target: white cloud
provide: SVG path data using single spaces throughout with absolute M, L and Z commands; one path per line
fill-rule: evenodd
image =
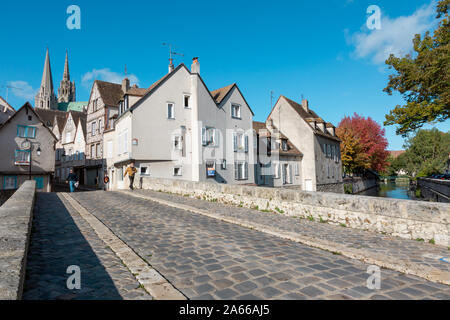
M 30 102 L 30 103 L 34 103 L 34 98 L 38 91 L 38 89 L 33 89 L 32 86 L 25 81 L 10 81 L 9 83 L 8 81 L 9 92 L 15 96 L 19 98 L 22 98 Z
M 124 74 L 120 74 L 112 71 L 108 68 L 101 69 L 95 69 L 83 75 L 82 80 L 82 84 L 89 88 L 94 80 L 101 80 L 113 83 L 121 83 L 125 76 Z M 131 84 L 139 84 L 139 79 L 133 74 L 129 74 L 131 75 L 127 75 L 128 79 L 130 80 Z
M 361 31 L 355 33 L 347 38 L 350 43 L 355 46 L 354 55 L 358 58 L 369 58 L 376 64 L 383 64 L 390 54 L 395 54 L 396 56 L 403 55 L 410 53 L 413 47 L 412 40 L 416 34 L 422 34 L 426 31 L 435 27 L 437 23 L 435 8 L 435 3 L 433 0 L 429 5 L 425 5 L 417 10 L 410 16 L 403 16 L 391 19 L 383 13 L 381 16 L 381 30 L 370 30 L 364 25 Z M 348 37 L 347 29 L 345 32 Z

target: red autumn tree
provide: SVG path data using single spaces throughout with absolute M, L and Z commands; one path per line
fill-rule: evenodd
M 385 137 L 385 130 L 376 122 L 371 117 L 365 118 L 355 113 L 352 117 L 346 117 L 340 122 L 336 132 L 339 137 L 342 141 L 341 148 L 341 156 L 344 166 L 348 172 L 353 172 L 364 169 L 371 169 L 380 172 L 384 171 L 388 164 L 388 159 L 389 153 L 386 149 L 388 145 L 388 141 Z

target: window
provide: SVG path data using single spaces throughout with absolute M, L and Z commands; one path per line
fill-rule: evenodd
M 127 111 L 129 107 L 129 102 L 128 95 L 127 95 L 124 100 L 124 111 Z
M 174 167 L 173 170 L 173 175 L 176 176 L 182 176 L 182 168 L 180 167 Z
M 124 169 L 125 168 L 121 167 L 117 169 L 116 174 L 119 176 L 116 176 L 118 181 L 123 181 L 124 179 Z
M 95 144 L 91 145 L 91 158 L 94 159 L 95 157 L 95 145 L 93 145 Z
M 101 156 L 101 146 L 102 145 L 98 144 L 96 146 L 96 154 L 97 158 L 100 158 Z
M 245 151 L 247 154 L 249 150 L 249 143 L 248 136 L 243 134 L 244 133 L 233 133 L 233 138 L 234 152 L 243 151 Z
M 67 143 L 71 142 L 71 132 L 66 132 L 65 142 Z
M 274 163 L 273 169 L 273 173 L 274 179 L 279 179 L 281 176 L 281 168 L 279 163 Z
M 36 128 L 34 127 L 28 126 L 18 125 L 17 132 L 17 136 L 23 138 L 35 138 L 36 136 Z
M 12 190 L 17 189 L 17 176 L 4 176 L 3 187 L 4 190 Z
M 101 133 L 103 130 L 102 125 L 102 121 L 100 118 L 98 122 L 99 133 Z
M 227 164 L 226 159 L 223 159 L 221 164 L 221 168 L 222 170 L 226 170 L 227 168 Z
M 235 162 L 235 180 L 247 180 L 248 178 L 248 163 L 246 162 Z
M 96 134 L 96 127 L 97 123 L 96 122 L 92 122 L 92 126 L 91 130 L 92 128 L 91 132 L 92 136 L 95 136 Z
M 170 119 L 175 119 L 174 110 L 174 104 L 172 103 L 168 103 L 167 106 L 167 118 Z
M 128 153 L 128 130 L 125 130 L 123 134 L 123 153 Z
M 205 127 L 207 128 L 202 128 L 202 142 L 203 146 L 208 146 L 206 145 L 215 146 L 219 146 L 219 132 L 217 129 L 209 127 Z
M 282 150 L 284 151 L 288 151 L 288 143 L 286 139 L 283 139 L 282 142 Z
M 29 165 L 30 163 L 30 151 L 28 150 L 16 150 L 15 153 L 15 165 Z
M 295 162 L 294 167 L 295 176 L 299 176 L 300 174 L 299 169 L 299 165 L 300 164 L 296 163 Z
M 174 150 L 182 150 L 183 148 L 183 141 L 182 136 L 174 136 L 173 139 L 173 146 Z
M 188 95 L 184 95 L 183 99 L 184 107 L 185 108 L 190 108 L 190 96 Z
M 237 105 L 232 105 L 231 108 L 231 112 L 232 118 L 239 119 L 241 119 L 241 106 Z
M 143 176 L 150 175 L 150 171 L 148 166 L 145 166 L 141 165 L 140 168 L 140 175 Z

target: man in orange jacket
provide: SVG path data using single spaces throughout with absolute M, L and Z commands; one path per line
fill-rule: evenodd
M 134 166 L 134 162 L 132 162 L 129 167 L 128 166 L 124 174 L 124 178 L 128 174 L 130 182 L 130 186 L 129 186 L 131 190 L 134 190 L 134 181 L 135 175 L 137 171 L 137 170 Z

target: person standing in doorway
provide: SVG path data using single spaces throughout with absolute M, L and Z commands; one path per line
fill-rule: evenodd
M 72 194 L 75 191 L 75 187 L 78 181 L 78 177 L 73 171 L 73 169 L 70 169 L 70 172 L 66 180 L 67 183 L 69 183 L 70 191 Z
M 135 175 L 137 171 L 137 170 L 134 165 L 134 162 L 132 162 L 129 167 L 128 166 L 124 174 L 124 178 L 128 174 L 130 182 L 129 188 L 132 190 L 134 190 L 134 181 Z

